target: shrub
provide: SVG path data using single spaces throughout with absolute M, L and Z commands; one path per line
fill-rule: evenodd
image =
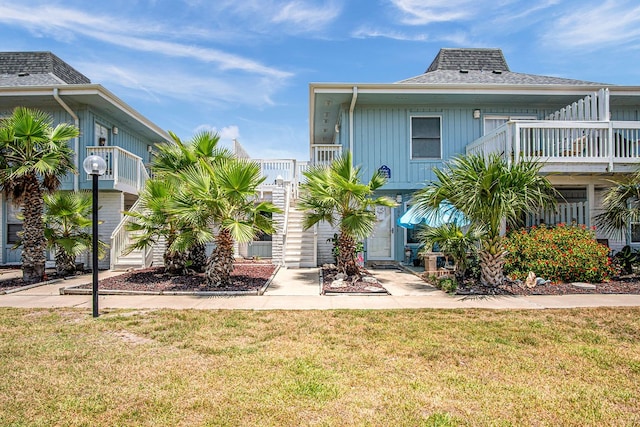
M 438 282 L 437 287 L 443 291 L 447 293 L 454 293 L 457 289 L 457 282 L 455 278 L 453 277 L 443 277 L 438 279 Z
M 568 226 L 561 224 L 555 227 L 548 227 L 544 224 L 538 227 L 517 230 L 510 233 L 505 240 L 505 248 L 508 252 L 505 264 L 505 274 L 514 279 L 524 280 L 529 272 L 533 271 L 536 275 L 557 282 L 585 281 L 590 282 L 601 282 L 607 279 L 612 275 L 613 271 L 609 257 L 609 248 L 596 242 L 593 229 L 588 229 L 584 226 Z

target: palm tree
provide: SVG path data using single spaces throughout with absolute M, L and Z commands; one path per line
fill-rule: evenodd
M 610 187 L 605 194 L 602 204 L 604 212 L 595 217 L 596 226 L 600 228 L 605 232 L 623 235 L 630 223 L 640 222 L 640 170 L 625 179 L 618 182 L 616 182 L 614 186 Z
M 254 162 L 238 159 L 221 160 L 215 166 L 202 158 L 197 164 L 189 166 L 176 175 L 182 183 L 172 201 L 170 213 L 189 227 L 177 236 L 171 247 L 177 250 L 183 250 L 193 245 L 194 242 L 203 243 L 214 240 L 216 246 L 208 259 L 205 274 L 209 285 L 219 287 L 229 283 L 234 261 L 234 242 L 247 242 L 252 240 L 258 232 L 274 233 L 273 223 L 267 214 L 281 211 L 270 202 L 257 202 L 257 188 L 265 180 L 261 175 L 259 165 Z
M 465 275 L 468 266 L 469 255 L 475 254 L 477 243 L 483 235 L 481 231 L 473 227 L 469 227 L 465 230 L 456 223 L 452 222 L 435 227 L 423 227 L 418 231 L 417 236 L 420 241 L 425 244 L 425 248 L 430 248 L 436 243 L 443 254 L 448 257 L 452 258 L 456 266 L 455 276 L 458 282 L 461 282 Z
M 491 154 L 486 157 L 482 155 L 459 156 L 452 159 L 443 170 L 434 169 L 435 181 L 427 183 L 425 187 L 415 193 L 413 203 L 418 212 L 426 215 L 437 211 L 443 201 L 463 213 L 472 224 L 484 230 L 479 255 L 482 283 L 491 286 L 498 286 L 504 278 L 503 271 L 505 253 L 502 242 L 503 224 L 509 227 L 522 226 L 523 214 L 543 208 L 555 206 L 557 193 L 546 178 L 539 174 L 541 164 L 534 162 L 519 162 L 508 164 L 497 154 Z
M 76 270 L 76 257 L 92 247 L 92 234 L 91 230 L 92 220 L 92 194 L 87 192 L 58 192 L 44 195 L 45 211 L 43 220 L 45 225 L 44 232 L 47 248 L 55 250 L 56 271 L 58 275 L 65 276 L 74 274 Z M 104 242 L 98 241 L 99 257 L 105 256 L 107 246 Z
M 128 211 L 124 213 L 133 219 L 126 225 L 127 230 L 132 233 L 132 242 L 126 250 L 142 249 L 156 244 L 161 238 L 165 239 L 166 246 L 163 256 L 165 271 L 171 274 L 183 274 L 189 268 L 188 255 L 186 251 L 180 251 L 172 250 L 172 245 L 181 229 L 175 217 L 168 212 L 169 206 L 176 189 L 171 180 L 159 179 L 148 179 L 139 197 L 139 211 Z M 199 266 L 193 266 L 191 270 L 198 271 Z
M 339 271 L 348 275 L 359 275 L 360 269 L 356 260 L 357 242 L 373 233 L 376 220 L 375 214 L 370 208 L 374 206 L 382 206 L 393 207 L 397 204 L 387 197 L 373 197 L 374 193 L 386 183 L 386 178 L 379 172 L 374 173 L 369 182 L 365 184 L 361 182 L 361 167 L 352 167 L 352 156 L 350 152 L 345 152 L 342 156 L 336 159 L 328 166 L 316 166 L 304 173 L 307 180 L 301 187 L 302 195 L 298 206 L 307 212 L 303 224 L 306 230 L 321 221 L 325 221 L 339 229 L 337 244 L 337 266 Z
M 45 245 L 43 221 L 43 194 L 57 189 L 60 184 L 60 179 L 70 172 L 75 172 L 72 149 L 67 145 L 67 141 L 79 135 L 79 128 L 67 123 L 62 123 L 53 127 L 53 118 L 45 112 L 17 106 L 10 117 L 3 119 L 0 125 L 0 186 L 4 192 L 18 207 L 22 207 L 23 225 L 22 243 L 23 247 L 21 259 L 22 263 L 23 277 L 24 282 L 35 282 L 43 279 L 45 271 Z
M 206 263 L 205 243 L 194 241 L 192 246 L 178 252 L 173 244 L 180 233 L 185 232 L 186 224 L 180 222 L 167 211 L 171 200 L 181 183 L 178 173 L 202 159 L 215 164 L 233 156 L 228 150 L 218 147 L 220 137 L 214 132 L 204 131 L 197 133 L 191 140 L 184 142 L 174 133 L 169 130 L 173 142 L 156 144 L 157 152 L 152 164 L 154 179 L 147 181 L 146 188 L 140 195 L 141 212 L 124 212 L 135 219 L 127 226 L 128 230 L 134 232 L 133 244 L 127 249 L 131 250 L 143 248 L 153 244 L 161 237 L 166 238 L 166 249 L 163 257 L 166 271 L 173 274 L 180 274 L 191 271 L 202 272 Z

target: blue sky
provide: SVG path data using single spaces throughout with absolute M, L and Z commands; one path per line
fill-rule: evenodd
M 200 129 L 214 129 L 226 145 L 236 137 L 253 158 L 308 158 L 308 83 L 317 82 L 387 83 L 422 74 L 441 47 L 501 47 L 512 71 L 626 85 L 640 85 L 640 6 L 636 0 L 534 0 L 324 0 L 125 0 L 91 1 L 84 0 L 10 1 L 0 0 L 0 51 L 51 51 L 97 83 L 101 84 L 164 129 L 171 130 L 186 140 Z

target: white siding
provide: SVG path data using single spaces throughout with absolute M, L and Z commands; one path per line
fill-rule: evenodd
M 622 247 L 626 245 L 626 236 L 619 233 L 608 235 L 596 228 L 596 238 L 601 239 L 608 239 L 610 248 L 615 251 L 619 251 Z M 596 222 L 593 219 L 595 216 L 603 212 L 602 205 L 602 201 L 605 195 L 606 189 L 595 189 L 595 205 L 592 212 L 592 224 Z
M 123 193 L 117 192 L 99 192 L 98 201 L 100 208 L 98 212 L 99 221 L 103 221 L 99 226 L 99 239 L 105 243 L 110 244 L 111 234 L 120 222 L 123 216 L 122 212 L 124 209 L 124 200 Z M 98 269 L 110 269 L 110 257 L 107 251 L 107 256 L 98 262 Z M 91 266 L 91 256 L 89 255 L 85 265 Z
M 333 238 L 334 234 L 339 231 L 335 228 L 334 228 L 329 224 L 325 222 L 320 222 L 318 225 L 318 237 L 317 242 L 318 250 L 317 255 L 318 261 L 318 265 L 333 263 L 335 262 L 332 252 L 332 243 L 328 240 Z

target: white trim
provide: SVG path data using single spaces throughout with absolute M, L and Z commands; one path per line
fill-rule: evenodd
M 409 159 L 417 161 L 426 161 L 443 160 L 443 114 L 421 113 L 410 113 L 409 116 Z M 439 118 L 439 130 L 440 138 L 439 157 L 413 157 L 413 130 L 412 128 L 413 124 L 412 120 L 415 118 Z

